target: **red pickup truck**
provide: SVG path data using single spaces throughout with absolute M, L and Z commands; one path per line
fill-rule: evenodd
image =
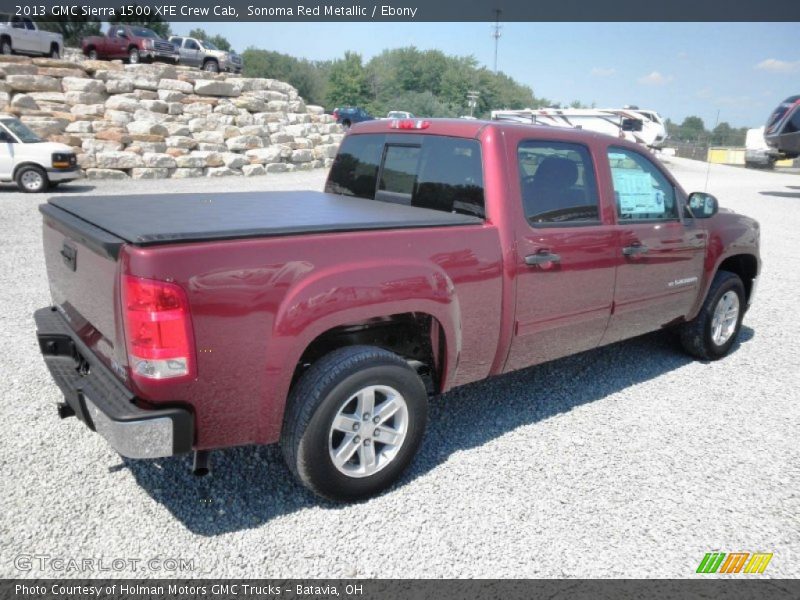
M 180 56 L 174 44 L 160 37 L 157 33 L 146 27 L 129 25 L 111 25 L 108 30 L 106 36 L 90 36 L 81 40 L 81 47 L 84 55 L 91 59 L 126 59 L 131 65 L 146 61 L 160 60 L 174 64 L 178 64 Z
M 44 249 L 52 303 L 35 314 L 41 353 L 67 400 L 60 407 L 61 416 L 76 415 L 126 457 L 149 458 L 194 451 L 197 470 L 204 471 L 209 450 L 237 445 L 281 443 L 289 468 L 307 487 L 331 499 L 354 499 L 377 493 L 392 483 L 410 462 L 422 439 L 429 396 L 471 382 L 664 328 L 677 328 L 687 351 L 704 360 L 719 359 L 731 349 L 755 292 L 760 265 L 758 222 L 718 207 L 715 197 L 704 193 L 688 194 L 644 148 L 612 137 L 575 130 L 467 120 L 383 120 L 356 125 L 344 139 L 323 191 L 100 197 L 57 197 L 42 205 Z

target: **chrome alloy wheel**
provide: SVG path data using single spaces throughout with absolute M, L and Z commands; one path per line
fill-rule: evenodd
M 740 308 L 739 296 L 731 290 L 722 295 L 715 308 L 711 324 L 711 336 L 715 345 L 720 346 L 724 345 L 731 337 L 735 331 L 737 326 Z
M 405 399 L 398 391 L 391 387 L 382 385 L 364 387 L 343 402 L 332 422 L 329 435 L 329 455 L 335 467 L 348 477 L 359 478 L 370 476 L 380 471 L 393 461 L 404 443 L 408 429 L 409 420 L 408 407 Z
M 38 171 L 32 170 L 28 170 L 21 175 L 20 180 L 23 186 L 28 190 L 33 191 L 37 191 L 44 186 L 43 176 Z

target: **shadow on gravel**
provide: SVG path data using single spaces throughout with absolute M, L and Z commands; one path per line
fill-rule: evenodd
M 84 193 L 89 192 L 95 189 L 95 186 L 82 184 L 64 184 L 57 187 L 52 187 L 45 192 L 38 194 L 31 194 L 31 198 L 46 198 L 50 196 L 55 195 L 78 193 Z M 16 184 L 12 183 L 4 183 L 0 185 L 0 193 L 5 192 L 11 193 L 20 191 Z
M 533 424 L 689 364 L 693 360 L 680 351 L 673 335 L 655 333 L 457 389 L 433 399 L 431 403 L 428 430 L 419 455 L 395 489 L 436 468 L 455 452 L 478 447 L 521 426 Z M 212 475 L 197 479 L 190 474 L 191 461 L 189 457 L 150 461 L 125 460 L 110 470 L 128 468 L 144 490 L 165 507 L 194 534 L 211 536 L 257 527 L 275 518 L 306 508 L 317 508 L 335 511 L 343 506 L 317 498 L 295 481 L 284 464 L 279 446 L 237 448 L 215 452 L 212 457 Z M 743 326 L 734 351 L 754 337 L 753 329 Z
M 790 198 L 800 198 L 800 192 L 794 192 L 772 191 L 763 191 L 758 193 L 767 196 L 783 197 Z

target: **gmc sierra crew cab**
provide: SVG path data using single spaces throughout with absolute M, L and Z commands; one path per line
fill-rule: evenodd
M 723 358 L 735 343 L 745 311 L 753 300 L 760 266 L 758 222 L 722 208 L 711 194 L 686 192 L 648 151 L 633 143 L 591 132 L 497 122 L 410 119 L 372 121 L 354 126 L 342 143 L 323 192 L 206 193 L 107 197 L 55 197 L 42 206 L 44 250 L 52 303 L 34 313 L 41 352 L 65 398 L 60 415 L 76 415 L 126 457 L 147 458 L 194 452 L 196 471 L 206 471 L 209 450 L 239 445 L 280 443 L 290 470 L 311 490 L 330 499 L 350 500 L 378 493 L 398 478 L 418 449 L 425 429 L 428 397 L 465 384 L 660 329 L 677 329 L 686 351 L 705 361 Z
M 81 40 L 81 46 L 83 54 L 90 59 L 126 59 L 131 64 L 159 60 L 174 64 L 178 64 L 180 56 L 174 44 L 162 38 L 154 31 L 146 27 L 130 25 L 111 25 L 105 36 L 89 36 Z

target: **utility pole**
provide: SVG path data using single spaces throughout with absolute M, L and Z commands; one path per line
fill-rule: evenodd
M 500 24 L 500 16 L 502 11 L 499 9 L 495 9 L 496 21 L 493 27 L 494 31 L 493 30 L 492 36 L 495 41 L 494 58 L 494 73 L 497 74 L 498 64 L 498 52 L 499 40 L 501 36 L 501 31 L 502 27 Z
M 473 117 L 474 110 L 477 106 L 477 101 L 480 94 L 478 91 L 467 91 L 467 104 L 470 110 L 469 116 Z

